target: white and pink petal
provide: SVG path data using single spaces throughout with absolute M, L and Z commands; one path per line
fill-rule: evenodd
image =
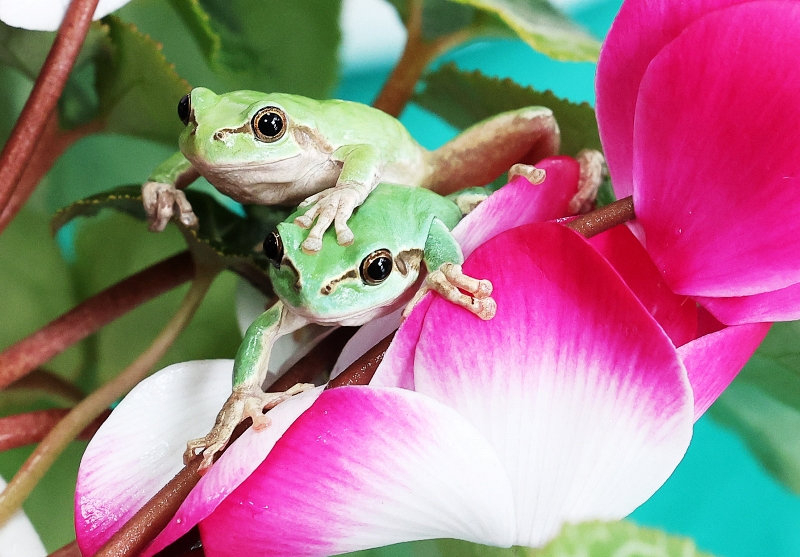
M 514 490 L 518 525 L 516 544 L 539 547 L 557 533 L 564 522 L 622 518 L 647 499 L 664 482 L 681 459 L 690 441 L 694 414 L 692 394 L 685 371 L 670 340 L 612 268 L 581 236 L 555 223 L 520 227 L 499 235 L 478 248 L 464 266 L 466 273 L 491 279 L 498 308 L 495 318 L 485 321 L 436 297 L 427 313 L 414 360 L 415 388 L 458 410 L 485 435 L 506 467 Z
M 216 416 L 230 393 L 233 360 L 209 360 L 174 364 L 158 372 L 140 383 L 121 401 L 87 446 L 78 474 L 75 499 L 75 516 L 77 540 L 83 555 L 92 555 L 140 508 L 183 467 L 182 457 L 187 441 L 204 435 L 212 428 Z
M 454 537 L 485 544 L 510 546 L 516 534 L 511 489 L 504 469 L 486 440 L 459 414 L 428 397 L 399 388 L 347 387 L 325 391 L 311 408 L 297 419 L 256 470 L 200 524 L 206 554 L 212 557 L 258 553 L 273 556 L 323 556 L 418 539 Z

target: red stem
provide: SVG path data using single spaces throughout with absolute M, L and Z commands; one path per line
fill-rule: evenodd
M 632 196 L 630 196 L 580 216 L 565 223 L 565 226 L 572 229 L 581 234 L 586 238 L 590 238 L 623 223 L 636 218 L 635 215 Z
M 36 411 L 0 418 L 0 452 L 40 442 L 70 410 L 66 409 L 50 409 L 48 410 Z M 107 410 L 96 419 L 79 434 L 78 439 L 90 439 L 111 412 Z
M 73 541 L 64 546 L 50 554 L 49 557 L 82 557 L 81 553 L 79 549 L 76 541 Z
M 79 53 L 89 28 L 98 0 L 72 0 L 68 8 L 53 45 L 45 61 L 31 93 L 13 130 L 0 155 L 0 211 L 5 210 L 33 154 L 37 143 L 47 125 L 53 118 L 57 102 L 62 92 Z
M 34 333 L 11 346 L 0 354 L 0 389 L 4 387 L 37 368 L 67 348 L 98 330 L 103 326 L 145 302 L 191 279 L 194 275 L 194 264 L 187 250 L 135 274 L 88 299 Z

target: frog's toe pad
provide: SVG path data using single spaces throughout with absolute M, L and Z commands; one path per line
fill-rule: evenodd
M 546 173 L 544 169 L 535 168 L 535 166 L 523 164 L 515 164 L 509 169 L 508 176 L 509 181 L 520 175 L 525 178 L 534 185 L 540 184 L 546 179 Z
M 304 253 L 312 255 L 317 253 L 321 250 L 322 246 L 322 240 L 319 238 L 308 237 L 301 245 L 301 248 Z

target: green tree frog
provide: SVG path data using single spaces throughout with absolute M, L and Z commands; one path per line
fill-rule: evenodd
M 462 211 L 454 201 L 424 189 L 385 184 L 380 184 L 350 218 L 350 225 L 356 237 L 348 247 L 338 244 L 332 229 L 322 236 L 323 249 L 316 255 L 304 253 L 302 246 L 306 232 L 294 222 L 308 210 L 301 208 L 269 234 L 264 242 L 264 253 L 272 264 L 269 273 L 278 300 L 249 327 L 235 359 L 232 392 L 209 435 L 189 442 L 184 457 L 187 462 L 200 450 L 204 454 L 203 467 L 210 465 L 214 454 L 225 446 L 236 425 L 250 416 L 256 429 L 266 427 L 269 422 L 263 411 L 312 385 L 298 385 L 283 393 L 265 393 L 262 388 L 273 343 L 279 337 L 290 333 L 309 323 L 328 325 L 359 325 L 392 312 L 408 303 L 417 289 L 423 263 L 428 272 L 423 288 L 433 290 L 485 320 L 494 316 L 496 306 L 491 296 L 491 282 L 466 276 L 461 272 L 462 250 L 450 231 L 462 219 Z
M 301 246 L 308 254 L 320 251 L 324 231 L 333 223 L 339 245 L 349 245 L 355 237 L 347 222 L 354 209 L 363 203 L 371 191 L 381 182 L 427 188 L 445 196 L 456 189 L 489 184 L 515 163 L 533 163 L 558 152 L 560 141 L 559 129 L 551 111 L 543 107 L 531 107 L 503 113 L 476 124 L 439 149 L 430 152 L 418 144 L 399 121 L 381 111 L 359 103 L 336 100 L 319 101 L 289 94 L 236 91 L 219 95 L 205 88 L 196 88 L 179 101 L 178 114 L 186 126 L 179 139 L 180 150 L 157 167 L 143 186 L 143 199 L 151 230 L 162 230 L 174 213 L 187 227 L 196 225 L 196 216 L 181 189 L 201 175 L 220 191 L 239 202 L 261 204 L 298 204 L 309 209 L 295 219 L 302 228 L 311 228 Z M 573 201 L 576 213 L 594 198 L 593 184 L 585 180 Z

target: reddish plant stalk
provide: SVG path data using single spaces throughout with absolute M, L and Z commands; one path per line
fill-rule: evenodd
M 50 554 L 48 557 L 82 557 L 81 553 L 77 545 L 77 542 L 73 541 L 64 546 Z
M 169 258 L 127 278 L 86 300 L 34 333 L 11 346 L 0 354 L 0 389 L 4 387 L 35 369 L 70 346 L 95 332 L 105 325 L 145 302 L 191 279 L 195 272 L 190 253 L 186 251 Z
M 13 130 L 0 155 L 0 211 L 4 211 L 32 156 L 37 143 L 49 121 L 53 119 L 57 103 L 83 44 L 99 0 L 72 0 L 68 8 L 53 45 L 45 61 L 31 93 Z
M 55 426 L 61 419 L 69 413 L 70 409 L 48 409 L 50 410 L 37 411 L 0 418 L 0 452 L 40 442 Z M 78 439 L 89 440 L 111 412 L 107 410 L 96 419 L 79 434 Z
M 581 234 L 586 238 L 590 238 L 596 235 L 635 218 L 634 207 L 632 197 L 630 196 L 580 216 L 565 223 L 565 226 L 574 230 Z
M 25 169 L 7 204 L 0 212 L 0 233 L 10 223 L 33 192 L 38 184 L 64 152 L 74 143 L 83 137 L 101 131 L 104 127 L 104 123 L 99 120 L 94 120 L 82 126 L 67 131 L 63 131 L 59 128 L 57 118 L 52 118 L 48 120 Z

